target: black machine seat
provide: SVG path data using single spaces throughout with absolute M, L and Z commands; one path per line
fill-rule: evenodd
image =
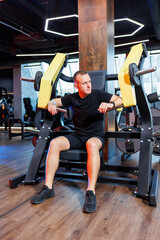
M 103 91 L 105 91 L 106 79 L 106 71 L 102 70 L 98 71 L 88 71 L 89 74 L 91 78 L 92 84 L 92 89 L 97 89 Z M 61 152 L 60 157 L 60 159 L 64 159 L 70 161 L 86 161 L 87 159 L 87 151 L 84 149 L 75 149 L 73 150 L 69 150 Z M 98 152 L 100 152 L 100 158 L 103 159 L 103 149 L 102 149 Z
M 72 150 L 62 151 L 60 155 L 60 158 L 63 159 L 73 161 L 87 161 L 87 153 L 85 149 L 74 149 Z M 101 148 L 99 152 L 100 154 L 100 158 L 103 158 L 103 151 Z

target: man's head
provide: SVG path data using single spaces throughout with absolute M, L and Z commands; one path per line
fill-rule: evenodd
M 73 79 L 74 77 L 74 85 L 75 87 L 78 91 L 81 98 L 83 98 L 90 94 L 92 90 L 91 81 L 91 79 L 88 73 L 84 71 L 78 71 L 74 74 Z

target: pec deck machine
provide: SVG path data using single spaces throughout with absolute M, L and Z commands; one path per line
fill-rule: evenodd
M 152 116 L 148 100 L 144 90 L 142 76 L 140 76 L 149 72 L 155 71 L 155 68 L 151 68 L 146 70 L 142 70 L 144 59 L 147 55 L 147 52 L 145 44 L 139 44 L 132 47 L 118 75 L 105 75 L 105 80 L 119 80 L 119 84 L 124 107 L 128 107 L 137 105 L 141 119 L 141 132 L 135 132 L 120 131 L 110 132 L 105 132 L 105 138 L 123 138 L 140 139 L 139 161 L 138 166 L 112 165 L 102 162 L 100 171 L 104 173 L 98 177 L 98 182 L 118 184 L 123 184 L 130 187 L 134 187 L 134 196 L 147 200 L 150 206 L 157 206 L 157 196 L 159 175 L 157 170 L 152 168 L 152 152 L 154 136 Z M 56 89 L 59 77 L 65 81 L 69 82 L 73 82 L 73 79 L 62 74 L 62 70 L 66 62 L 66 55 L 64 54 L 58 53 L 54 58 L 44 75 L 35 79 L 35 84 L 40 87 L 39 93 L 38 106 L 39 108 L 46 109 L 46 115 L 42 126 L 38 134 L 38 140 L 33 155 L 26 173 L 18 176 L 9 180 L 9 184 L 10 188 L 14 188 L 18 186 L 18 184 L 34 184 L 44 179 L 45 165 L 42 160 L 44 156 L 45 151 L 47 151 L 50 140 L 60 135 L 69 134 L 75 130 L 65 130 L 55 131 L 53 130 L 56 125 L 55 116 L 53 117 L 47 110 L 48 103 L 51 99 L 56 97 Z M 55 178 L 70 180 L 80 180 L 85 181 L 87 180 L 86 167 L 86 161 L 76 161 L 76 159 L 71 161 L 62 161 L 60 155 L 60 161 L 59 168 L 65 168 L 65 171 L 57 171 Z M 118 173 L 116 177 L 109 176 L 109 171 Z M 81 173 L 80 169 L 84 170 Z

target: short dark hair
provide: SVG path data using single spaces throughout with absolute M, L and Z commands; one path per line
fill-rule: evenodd
M 78 75 L 82 75 L 81 76 L 88 74 L 86 71 L 80 70 L 76 72 L 75 73 L 73 76 L 74 83 L 75 81 L 76 83 L 76 79 Z

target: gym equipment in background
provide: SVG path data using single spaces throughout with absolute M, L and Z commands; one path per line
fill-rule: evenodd
M 4 123 L 5 127 L 5 130 L 7 130 L 8 122 L 9 118 L 13 117 L 14 115 L 14 108 L 12 104 L 12 100 L 10 98 L 9 100 L 8 94 L 6 88 L 0 87 L 0 126 L 3 126 Z
M 23 101 L 25 109 L 24 120 L 24 124 L 26 121 L 27 125 L 32 125 L 30 126 L 34 125 L 34 119 L 36 114 L 35 111 L 34 112 L 31 104 L 31 99 L 29 98 L 23 98 Z

